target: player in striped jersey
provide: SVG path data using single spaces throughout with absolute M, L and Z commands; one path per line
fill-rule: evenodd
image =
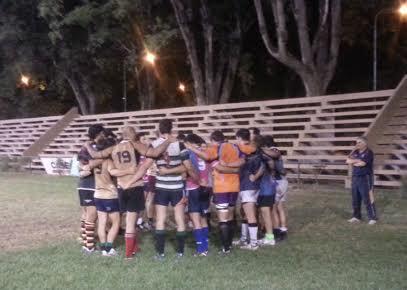
M 183 165 L 183 158 L 180 152 L 185 148 L 182 142 L 174 142 L 169 145 L 165 153 L 160 156 L 156 161 L 158 172 L 156 179 L 156 189 L 154 201 L 156 212 L 156 247 L 157 255 L 154 257 L 158 260 L 163 260 L 165 256 L 165 222 L 167 215 L 167 207 L 171 204 L 174 208 L 174 214 L 177 227 L 176 239 L 178 244 L 176 257 L 179 258 L 184 255 L 185 237 L 186 236 L 184 214 L 185 205 L 183 201 L 184 193 L 184 182 L 183 175 L 188 169 Z M 164 119 L 159 122 L 159 131 L 160 135 L 156 140 L 152 142 L 152 146 L 156 148 L 166 141 L 171 136 L 172 130 L 172 120 Z

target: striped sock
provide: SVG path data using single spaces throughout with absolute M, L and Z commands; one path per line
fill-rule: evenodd
M 80 223 L 81 227 L 81 236 L 80 236 L 82 240 L 82 245 L 85 246 L 86 246 L 86 223 L 84 219 L 82 219 Z
M 95 245 L 95 223 L 90 222 L 86 222 L 85 225 L 86 243 L 86 245 L 85 246 L 90 250 L 94 249 Z

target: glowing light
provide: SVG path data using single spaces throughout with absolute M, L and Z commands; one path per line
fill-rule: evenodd
M 29 77 L 24 75 L 22 75 L 21 78 L 21 83 L 26 86 L 28 86 L 30 81 Z
M 183 83 L 179 83 L 178 88 L 181 92 L 185 92 L 186 91 L 186 87 Z
M 156 55 L 148 51 L 147 52 L 145 56 L 144 55 L 144 60 L 149 63 L 153 65 L 154 65 L 155 62 L 157 57 Z
M 407 4 L 402 4 L 399 9 L 398 11 L 400 15 L 405 16 L 407 15 Z

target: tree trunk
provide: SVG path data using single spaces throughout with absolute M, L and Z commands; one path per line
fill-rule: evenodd
M 65 77 L 69 84 L 74 94 L 82 114 L 85 115 L 89 114 L 89 107 L 84 92 L 83 92 L 79 83 L 75 78 L 73 75 L 69 75 L 65 72 Z
M 304 0 L 293 0 L 292 10 L 297 28 L 297 35 L 300 51 L 299 58 L 289 51 L 288 45 L 289 32 L 286 25 L 287 17 L 286 1 L 280 0 L 273 0 L 272 3 L 273 16 L 276 28 L 275 34 L 277 39 L 276 44 L 273 43 L 267 28 L 267 23 L 264 14 L 261 0 L 254 0 L 257 16 L 259 28 L 263 41 L 270 55 L 299 75 L 305 88 L 306 95 L 309 96 L 321 95 L 325 93 L 334 75 L 337 62 L 340 43 L 341 11 L 341 1 L 331 0 L 318 0 L 319 21 L 317 29 L 312 40 L 310 36 L 310 29 L 307 23 L 307 6 Z

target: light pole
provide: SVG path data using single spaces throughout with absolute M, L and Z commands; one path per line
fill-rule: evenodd
M 381 10 L 375 15 L 374 22 L 373 43 L 373 90 L 376 91 L 377 89 L 377 25 L 379 16 L 383 14 L 392 14 L 396 12 L 394 9 L 388 8 L 386 8 Z M 402 16 L 403 16 L 407 15 L 407 4 L 402 4 L 404 5 L 401 5 L 397 12 Z
M 123 110 L 125 112 L 127 112 L 127 70 L 128 60 L 126 56 L 123 61 L 122 68 L 122 75 L 123 81 L 122 86 L 123 86 L 122 90 Z M 147 50 L 143 58 L 144 61 L 148 63 L 152 66 L 154 66 L 156 61 L 157 57 L 156 55 Z M 139 71 L 136 64 L 134 68 L 136 73 L 137 83 L 139 90 L 141 86 L 139 79 Z
M 123 63 L 123 97 L 122 96 L 123 104 L 123 111 L 126 112 L 127 112 L 127 60 L 128 59 L 124 58 Z

